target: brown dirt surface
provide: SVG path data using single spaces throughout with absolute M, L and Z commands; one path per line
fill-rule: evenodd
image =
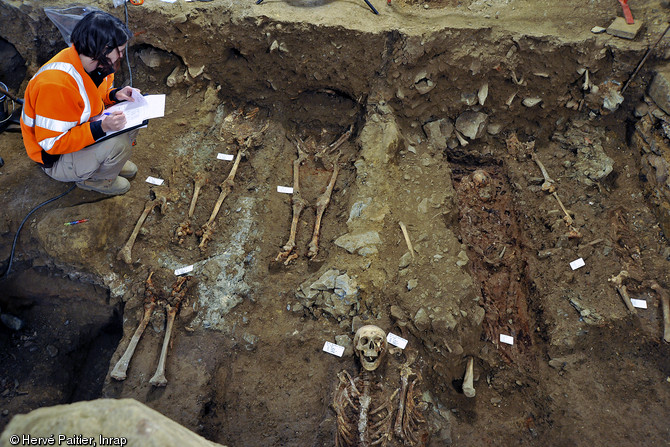
M 128 5 L 129 27 L 136 33 L 128 49 L 133 85 L 148 94 L 166 93 L 166 115 L 140 131 L 132 159 L 140 168 L 129 192 L 114 199 L 77 189 L 31 214 L 21 232 L 9 277 L 0 279 L 0 311 L 25 322 L 19 331 L 0 325 L 0 430 L 15 415 L 43 406 L 101 397 L 135 398 L 210 440 L 230 446 L 334 446 L 337 421 L 332 402 L 341 370 L 357 376 L 361 368 L 351 352 L 355 328 L 371 323 L 408 340 L 408 348 L 390 353 L 375 380 L 382 386 L 374 399 L 391 399 L 396 412 L 401 366 L 416 354 L 412 369 L 423 379 L 416 385 L 431 445 L 662 446 L 670 440 L 670 345 L 663 341 L 662 305 L 650 281 L 669 289 L 670 248 L 650 182 L 643 145 L 634 136 L 641 128 L 638 110 L 656 68 L 670 61 L 670 35 L 659 43 L 614 111 L 602 107 L 607 92 L 624 84 L 667 25 L 670 9 L 666 0 L 631 1 L 633 16 L 645 25 L 633 41 L 590 31 L 595 26 L 607 27 L 622 11 L 617 1 L 553 2 L 542 0 L 370 0 L 380 14 L 375 16 L 363 0 L 176 1 L 145 0 L 143 6 Z M 19 95 L 37 69 L 65 44 L 41 8 L 69 6 L 65 1 L 24 2 L 0 0 L 0 53 L 13 69 L 0 68 L 0 80 Z M 52 181 L 26 156 L 19 132 L 0 132 L 1 266 L 5 269 L 17 228 L 30 209 L 72 186 Z M 167 387 L 151 386 L 165 332 L 165 309 L 158 305 L 139 343 L 124 382 L 108 376 L 141 321 L 147 275 L 167 298 L 178 268 L 193 265 L 192 278 L 173 329 L 167 361 Z M 277 186 L 292 186 L 299 144 L 306 150 L 298 185 L 306 205 L 296 226 L 295 259 L 286 266 L 276 258 L 287 242 L 292 219 L 292 195 L 277 192 Z M 147 202 L 165 191 L 174 195 L 163 210 L 151 211 L 134 245 L 130 265 L 117 257 Z M 335 162 L 340 168 L 322 223 L 317 257 L 307 259 L 318 202 L 333 174 Z M 651 111 L 647 131 L 657 136 L 652 152 L 670 162 L 670 139 Z M 630 275 L 623 281 L 631 298 L 645 300 L 649 308 L 629 312 L 611 279 L 624 270 Z M 230 187 L 203 249 L 197 234 L 209 218 L 222 188 Z M 467 358 L 474 357 L 476 398 L 466 398 L 461 390 Z M 197 172 L 208 175 L 191 219 L 187 217 Z M 216 159 L 219 153 L 234 155 L 243 152 L 233 183 L 224 186 L 234 162 Z M 326 340 L 347 347 L 343 358 L 322 351 Z M 113 8 L 108 0 L 91 3 L 124 19 L 124 7 Z M 188 220 L 193 233 L 178 238 L 174 231 Z M 333 152 L 329 147 L 351 127 L 351 135 Z M 554 183 L 548 191 L 537 160 L 541 162 Z M 150 175 L 166 180 L 159 188 L 143 181 Z M 131 81 L 126 65 L 117 76 L 119 84 Z M 404 224 L 415 253 L 411 254 L 399 222 Z M 514 336 L 514 346 L 500 342 L 500 334 Z M 573 271 L 569 264 L 580 257 L 586 265 Z M 89 221 L 73 226 L 62 225 L 77 218 Z M 403 443 L 390 435 L 389 446 Z

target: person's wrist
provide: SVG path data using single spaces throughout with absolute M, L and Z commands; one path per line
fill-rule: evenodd
M 103 131 L 102 122 L 100 121 L 95 121 L 91 123 L 90 127 L 91 133 L 93 137 L 96 141 L 106 135 L 106 131 L 104 129 Z
M 109 95 L 110 101 L 115 102 L 119 102 L 119 99 L 117 99 L 116 94 L 122 89 L 118 88 L 116 88 L 111 90 Z

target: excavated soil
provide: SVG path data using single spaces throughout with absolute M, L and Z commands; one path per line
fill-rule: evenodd
M 128 24 L 135 34 L 128 51 L 133 85 L 148 94 L 166 93 L 166 115 L 140 131 L 132 158 L 140 170 L 127 195 L 110 198 L 76 189 L 31 214 L 20 235 L 10 274 L 0 280 L 0 311 L 23 320 L 21 329 L 0 328 L 0 429 L 16 414 L 51 405 L 101 397 L 133 397 L 212 441 L 231 446 L 333 446 L 337 427 L 333 399 L 342 369 L 356 377 L 360 366 L 351 354 L 354 330 L 368 323 L 408 339 L 408 347 L 392 351 L 373 380 L 384 386 L 374 397 L 384 402 L 400 384 L 400 367 L 407 362 L 420 379 L 415 388 L 426 420 L 416 433 L 431 435 L 430 445 L 669 445 L 670 345 L 664 342 L 661 303 L 650 281 L 668 290 L 670 250 L 633 134 L 654 68 L 670 60 L 670 37 L 660 41 L 624 95 L 624 101 L 615 111 L 602 107 L 611 86 L 624 84 L 667 25 L 668 3 L 656 0 L 631 4 L 634 17 L 645 24 L 633 41 L 590 31 L 595 26 L 607 27 L 621 11 L 617 1 L 564 2 L 499 0 L 371 1 L 381 14 L 375 16 L 363 1 L 176 1 L 145 0 L 142 6 L 128 6 Z M 65 1 L 24 2 L 0 1 L 0 80 L 19 95 L 38 67 L 65 45 L 41 8 L 69 6 Z M 30 209 L 70 188 L 47 177 L 26 157 L 19 132 L 0 133 L 1 257 L 5 271 L 16 231 Z M 123 382 L 109 376 L 142 318 L 147 276 L 167 299 L 178 268 L 193 266 L 189 287 L 174 326 L 166 367 L 167 387 L 151 386 L 165 332 L 165 310 L 157 305 Z M 298 139 L 303 141 L 306 156 L 300 167 L 300 192 L 307 205 L 297 225 L 296 258 L 286 266 L 278 256 L 289 236 L 293 196 L 276 191 L 278 186 L 292 186 Z M 221 206 L 210 242 L 201 250 L 196 232 L 207 221 L 234 162 L 217 159 L 217 154 L 235 155 L 244 150 L 230 191 Z M 117 257 L 147 202 L 167 191 L 174 195 L 164 209 L 151 211 L 135 243 L 130 265 Z M 335 162 L 340 167 L 322 223 L 318 256 L 307 258 L 318 201 L 332 177 Z M 197 172 L 208 175 L 190 222 L 194 233 L 178 238 L 174 231 L 186 221 Z M 629 312 L 610 279 L 624 270 L 631 276 L 624 280 L 631 298 L 647 301 L 647 308 Z M 467 358 L 474 357 L 476 398 L 466 398 L 461 390 Z M 99 0 L 91 4 L 124 19 L 124 9 Z M 343 358 L 322 350 L 326 340 L 347 347 Z M 547 170 L 557 194 L 547 191 L 537 159 Z M 657 150 L 670 157 L 669 138 L 660 136 Z M 119 84 L 131 82 L 126 65 L 117 76 Z M 144 181 L 149 175 L 166 181 L 159 188 Z M 573 271 L 569 264 L 580 257 L 586 265 Z M 513 336 L 514 345 L 500 343 L 500 335 Z M 329 147 L 350 129 L 341 147 Z M 62 223 L 79 219 L 89 220 L 71 227 Z M 408 248 L 401 221 L 414 251 Z

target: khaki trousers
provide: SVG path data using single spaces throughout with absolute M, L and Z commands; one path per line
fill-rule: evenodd
M 86 180 L 115 180 L 125 163 L 130 159 L 132 152 L 132 144 L 138 132 L 138 128 L 118 135 L 101 142 L 86 147 L 78 151 L 61 155 L 58 161 L 50 168 L 43 168 L 44 172 L 54 179 L 63 182 L 78 182 Z

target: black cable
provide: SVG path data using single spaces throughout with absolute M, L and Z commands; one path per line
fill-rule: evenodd
M 128 68 L 129 76 L 129 86 L 131 87 L 133 86 L 132 73 L 132 72 L 129 59 L 129 48 L 126 48 L 126 60 Z M 128 29 L 128 12 L 127 1 L 124 1 L 125 19 L 125 24 Z
M 40 204 L 31 210 L 25 217 L 19 226 L 14 239 L 11 250 L 7 269 L 2 276 L 6 278 L 10 272 L 15 250 L 19 235 L 23 226 L 30 216 L 36 211 L 43 206 L 56 200 L 64 196 L 76 188 L 76 183 L 72 187 L 63 193 L 44 202 Z

